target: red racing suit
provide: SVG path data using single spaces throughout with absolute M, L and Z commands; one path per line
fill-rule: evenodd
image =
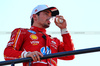
M 48 54 L 55 53 L 59 52 L 70 51 L 74 50 L 74 46 L 72 42 L 71 37 L 69 34 L 70 33 L 64 34 L 62 34 L 63 42 L 60 42 L 60 40 L 56 38 L 53 38 L 46 34 L 46 30 L 44 29 L 33 26 L 29 29 L 18 28 L 13 31 L 11 35 L 10 41 L 8 42 L 7 46 L 4 51 L 4 56 L 5 60 L 11 60 L 25 57 L 23 56 L 24 52 L 28 52 L 31 51 L 29 52 L 37 51 L 42 53 L 43 55 Z M 57 66 L 57 57 L 55 58 L 45 59 L 40 61 L 34 62 L 35 61 L 30 62 L 32 63 L 32 66 L 41 66 L 39 65 L 44 66 Z M 74 55 L 70 55 L 72 56 L 59 57 L 59 59 L 68 60 L 72 60 L 74 59 Z M 29 63 L 28 62 L 24 62 L 23 65 L 24 66 L 28 66 Z

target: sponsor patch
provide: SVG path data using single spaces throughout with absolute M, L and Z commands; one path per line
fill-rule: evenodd
M 35 40 L 39 39 L 38 38 L 36 35 L 32 34 L 30 36 L 31 39 Z
M 46 46 L 46 50 L 45 47 L 42 47 L 40 50 L 43 55 L 50 54 L 51 54 L 51 49 L 50 48 Z
M 8 46 L 11 46 L 14 42 L 10 42 L 6 45 Z
M 55 49 L 57 49 L 57 46 L 55 41 L 51 41 L 51 46 Z
M 57 43 L 54 41 L 50 41 L 52 42 L 50 43 L 55 45 Z
M 28 32 L 35 34 L 36 34 L 36 32 L 31 30 L 28 30 Z
M 38 45 L 39 43 L 39 41 L 31 41 L 29 42 L 33 45 Z

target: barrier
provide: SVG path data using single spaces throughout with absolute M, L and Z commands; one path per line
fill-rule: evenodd
M 81 54 L 88 53 L 100 51 L 100 47 L 92 47 L 94 48 L 89 48 L 77 50 L 72 51 L 60 52 L 46 55 L 43 56 L 45 57 L 40 57 L 41 60 L 44 59 L 58 57 L 67 56 Z M 0 66 L 2 65 L 6 65 L 11 64 L 11 66 L 14 66 L 14 64 L 19 63 L 25 62 L 29 62 L 29 66 L 31 66 L 31 61 L 33 61 L 32 58 L 28 57 L 29 58 L 22 58 L 13 60 L 3 61 L 0 62 Z

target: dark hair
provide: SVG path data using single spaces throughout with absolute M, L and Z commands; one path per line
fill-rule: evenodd
M 31 23 L 31 27 L 33 25 L 34 21 L 33 17 L 32 16 Z
M 31 27 L 33 25 L 34 21 L 33 17 L 32 16 L 31 23 Z M 40 12 L 37 13 L 35 14 L 39 16 Z

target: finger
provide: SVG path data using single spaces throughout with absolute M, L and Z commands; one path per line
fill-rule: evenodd
M 55 21 L 55 24 L 63 23 L 64 19 L 63 16 L 58 16 L 56 17 L 54 23 Z
M 57 20 L 58 22 L 57 16 L 54 20 L 54 21 L 56 25 L 58 24 Z
M 37 61 L 40 61 L 40 58 L 38 54 L 36 54 L 36 57 Z
M 58 18 L 60 18 L 64 19 L 64 17 L 60 15 L 55 16 Z
M 64 17 L 63 16 L 59 16 L 58 19 L 59 23 L 63 23 L 64 21 Z
M 32 57 L 33 61 L 37 61 L 36 57 L 36 53 L 34 52 L 32 52 Z
M 33 57 L 35 58 L 35 61 L 40 61 L 40 59 L 39 55 L 40 55 L 38 51 L 36 51 L 33 53 L 37 56 Z
M 42 58 L 43 56 L 43 54 L 39 52 L 38 53 Z
M 32 54 L 31 57 L 33 60 L 34 61 L 35 60 Z
M 34 58 L 35 63 L 37 60 L 37 55 L 35 53 L 33 56 Z

